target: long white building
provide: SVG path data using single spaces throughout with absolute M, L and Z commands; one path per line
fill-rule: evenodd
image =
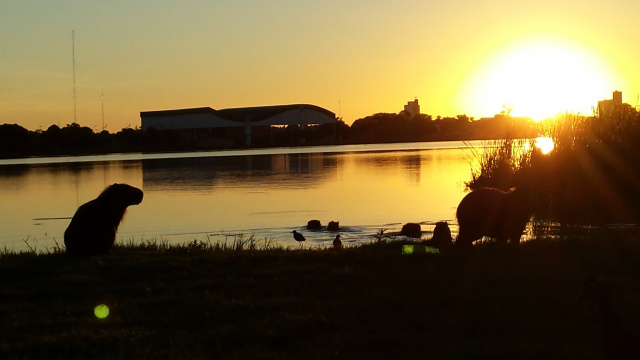
M 251 145 L 251 128 L 258 126 L 264 127 L 275 126 L 297 125 L 301 126 L 325 124 L 337 122 L 334 113 L 318 106 L 306 104 L 293 104 L 291 105 L 283 105 L 224 109 L 216 110 L 209 107 L 141 112 L 141 128 L 146 131 L 152 128 L 156 130 L 181 130 L 215 128 L 245 127 L 245 145 Z

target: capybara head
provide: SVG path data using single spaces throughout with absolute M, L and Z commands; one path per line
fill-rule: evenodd
M 140 204 L 142 201 L 144 196 L 143 191 L 135 187 L 131 186 L 127 184 L 122 184 L 116 183 L 106 188 L 97 198 L 119 206 L 126 208 L 127 206 Z

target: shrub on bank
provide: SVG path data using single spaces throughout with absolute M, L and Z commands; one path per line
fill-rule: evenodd
M 472 178 L 466 185 L 469 190 L 485 187 L 507 188 L 522 186 L 535 188 L 550 194 L 552 203 L 548 216 L 550 220 L 563 223 L 594 224 L 637 222 L 640 215 L 640 153 L 637 149 L 640 139 L 640 116 L 636 111 L 590 116 L 566 114 L 540 125 L 541 132 L 553 138 L 555 148 L 546 156 L 529 141 L 507 139 L 496 142 L 487 152 L 477 155 L 480 161 L 480 168 L 472 172 Z

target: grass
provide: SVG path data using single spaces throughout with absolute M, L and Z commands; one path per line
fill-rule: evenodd
M 0 260 L 0 272 L 4 274 L 0 294 L 0 359 L 71 358 L 120 359 L 141 358 L 238 359 L 372 359 L 565 358 L 602 359 L 596 310 L 592 304 L 575 300 L 583 281 L 594 273 L 604 277 L 613 287 L 616 305 L 626 323 L 640 334 L 640 310 L 635 306 L 639 298 L 640 244 L 634 237 L 603 235 L 577 240 L 535 240 L 516 246 L 500 247 L 487 242 L 470 249 L 445 251 L 437 255 L 421 254 L 401 255 L 402 241 L 380 241 L 341 250 L 301 250 L 269 247 L 259 250 L 245 240 L 235 245 L 201 243 L 173 246 L 164 241 L 151 240 L 140 245 L 123 244 L 104 257 L 72 258 L 63 253 L 4 253 Z M 107 304 L 111 311 L 107 319 L 97 319 L 92 312 L 97 304 Z

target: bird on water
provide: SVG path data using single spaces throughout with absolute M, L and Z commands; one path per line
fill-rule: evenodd
M 591 277 L 586 282 L 580 297 L 588 299 L 596 303 L 599 309 L 601 321 L 603 346 L 607 359 L 640 359 L 640 338 L 633 336 L 622 323 L 618 314 L 613 305 L 611 290 L 609 286 L 596 277 Z
M 333 241 L 333 245 L 335 249 L 341 249 L 342 247 L 342 243 L 340 239 L 340 234 L 337 234 L 335 239 Z
M 292 231 L 295 240 L 299 242 L 300 244 L 300 246 L 302 246 L 302 242 L 306 240 L 306 238 L 300 233 L 299 233 L 295 230 Z

